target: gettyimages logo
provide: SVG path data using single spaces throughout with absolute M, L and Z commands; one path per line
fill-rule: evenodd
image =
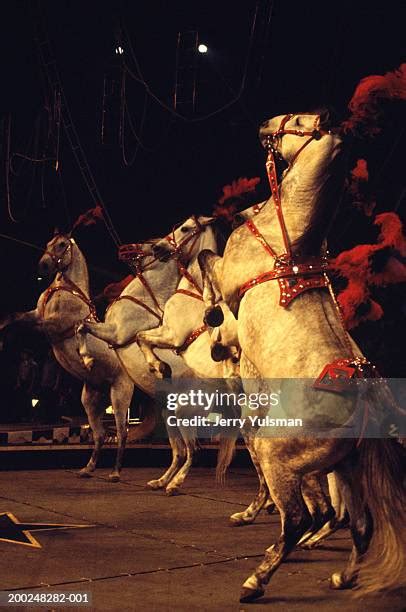
M 166 427 L 173 433 L 176 428 L 194 428 L 192 435 L 205 438 L 216 434 L 227 435 L 227 430 L 234 436 L 237 429 L 256 428 L 260 436 L 279 437 L 337 437 L 357 439 L 368 438 L 406 438 L 405 410 L 395 406 L 404 406 L 406 401 L 406 379 L 387 379 L 378 382 L 374 379 L 363 379 L 357 384 L 338 392 L 314 387 L 314 379 L 241 380 L 237 379 L 180 379 L 157 381 L 157 399 L 162 409 Z

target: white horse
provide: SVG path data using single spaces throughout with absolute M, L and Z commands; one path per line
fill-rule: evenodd
M 44 332 L 50 341 L 56 359 L 67 372 L 84 382 L 81 398 L 93 433 L 94 449 L 88 464 L 79 472 L 78 476 L 87 477 L 95 470 L 105 435 L 103 423 L 104 406 L 101 401 L 104 390 L 109 389 L 117 430 L 117 440 L 118 446 L 115 466 L 108 478 L 112 481 L 119 481 L 122 460 L 127 436 L 127 414 L 133 392 L 133 383 L 123 370 L 114 352 L 110 350 L 105 343 L 93 337 L 88 349 L 92 356 L 93 366 L 91 372 L 86 368 L 78 352 L 78 340 L 75 333 L 75 326 L 86 317 L 97 321 L 95 309 L 89 297 L 89 278 L 85 259 L 74 239 L 70 235 L 58 234 L 47 244 L 45 252 L 39 262 L 39 273 L 42 277 L 55 278 L 48 288 L 40 295 L 36 308 L 32 311 L 10 315 L 2 323 L 0 328 L 15 321 L 27 323 Z M 143 434 L 141 426 L 140 432 L 141 438 Z
M 336 302 L 329 294 L 330 286 L 320 250 L 333 218 L 338 199 L 334 193 L 339 185 L 342 141 L 339 135 L 326 130 L 320 115 L 279 116 L 263 124 L 260 137 L 269 149 L 268 168 L 273 196 L 257 216 L 254 224 L 244 224 L 231 235 L 222 258 L 206 252 L 199 258 L 204 272 L 204 299 L 209 308 L 206 318 L 210 321 L 216 298 L 213 285 L 219 289 L 222 297 L 238 317 L 238 336 L 242 352 L 240 367 L 244 387 L 248 391 L 256 378 L 265 385 L 268 379 L 277 379 L 283 391 L 285 379 L 317 379 L 327 364 L 333 373 L 338 362 L 362 375 L 364 360 L 358 348 L 345 332 Z M 278 542 L 267 550 L 264 560 L 242 586 L 241 601 L 251 601 L 263 595 L 265 586 L 275 571 L 309 528 L 311 521 L 303 483 L 315 472 L 336 470 L 349 512 L 354 545 L 346 571 L 332 575 L 332 587 L 337 588 L 353 587 L 359 572 L 359 582 L 364 592 L 386 589 L 398 584 L 404 572 L 406 535 L 401 526 L 406 497 L 399 474 L 403 449 L 396 442 L 386 439 L 359 439 L 339 437 L 322 438 L 305 437 L 273 437 L 269 430 L 260 430 L 254 439 L 255 453 L 270 492 L 281 514 L 282 530 Z M 292 411 L 300 408 L 310 429 L 314 423 L 320 420 L 334 429 L 348 424 L 357 406 L 357 396 L 316 389 L 311 383 L 298 384 L 290 396 L 289 406 Z M 289 164 L 279 189 L 275 166 L 277 155 Z M 328 516 L 332 506 L 319 490 L 318 509 Z M 383 395 L 376 386 L 375 395 Z

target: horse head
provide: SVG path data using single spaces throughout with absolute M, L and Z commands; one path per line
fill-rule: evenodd
M 150 246 L 153 255 L 161 261 L 167 261 L 173 257 L 178 258 L 184 264 L 189 263 L 205 246 L 209 233 L 214 235 L 213 224 L 216 218 L 200 216 L 192 216 L 180 224 L 174 227 L 172 231 L 162 239 L 153 242 Z
M 277 161 L 282 159 L 291 167 L 298 158 L 307 160 L 311 159 L 315 161 L 319 158 L 323 159 L 337 151 L 341 145 L 342 141 L 338 133 L 332 130 L 330 116 L 326 110 L 321 112 L 280 115 L 266 121 L 261 124 L 259 132 L 260 139 L 264 147 L 271 153 Z
M 62 272 L 68 268 L 72 260 L 72 250 L 73 240 L 70 236 L 70 234 L 64 234 L 56 233 L 52 239 L 47 243 L 45 251 L 38 264 L 38 272 L 41 277 L 46 278 L 51 278 L 58 272 Z

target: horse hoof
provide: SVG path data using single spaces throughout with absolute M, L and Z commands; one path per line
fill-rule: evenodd
M 231 515 L 229 518 L 230 524 L 233 526 L 242 526 L 250 524 L 253 522 L 253 518 L 245 518 L 240 514 L 236 513 L 238 514 Z
M 166 489 L 166 495 L 169 496 L 176 496 L 181 494 L 181 493 L 178 487 L 172 487 Z
M 159 372 L 164 379 L 173 377 L 172 376 L 172 372 L 171 368 L 168 364 L 164 362 L 160 362 L 159 367 Z
M 80 478 L 91 478 L 93 475 L 90 471 L 85 468 L 83 468 L 83 469 L 79 471 L 77 475 L 79 479 Z
M 113 482 L 113 483 L 121 481 L 120 480 L 120 475 L 117 473 L 112 473 L 108 475 L 109 482 Z
M 162 488 L 162 486 L 159 482 L 158 480 L 152 480 L 148 482 L 147 481 L 146 487 L 151 490 L 158 490 Z
M 350 580 L 345 580 L 342 573 L 337 572 L 333 574 L 332 573 L 330 580 L 330 588 L 335 590 L 339 590 L 350 589 L 355 585 L 355 582 Z
M 305 550 L 311 550 L 317 547 L 317 542 L 316 542 L 307 541 L 302 544 L 299 543 L 298 546 L 300 549 Z
M 211 356 L 214 362 L 219 362 L 223 361 L 229 357 L 229 350 L 223 345 L 219 343 L 216 343 L 212 346 L 211 351 Z
M 224 315 L 222 310 L 220 306 L 214 306 L 214 307 L 207 309 L 204 316 L 204 323 L 212 327 L 219 327 L 224 321 Z
M 261 589 L 251 589 L 246 587 L 242 587 L 241 593 L 240 596 L 240 603 L 248 603 L 257 599 L 263 596 L 265 592 Z

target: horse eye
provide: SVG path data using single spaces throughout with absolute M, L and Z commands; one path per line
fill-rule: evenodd
M 184 226 L 180 228 L 180 231 L 183 233 L 187 233 L 189 230 L 189 228 Z

